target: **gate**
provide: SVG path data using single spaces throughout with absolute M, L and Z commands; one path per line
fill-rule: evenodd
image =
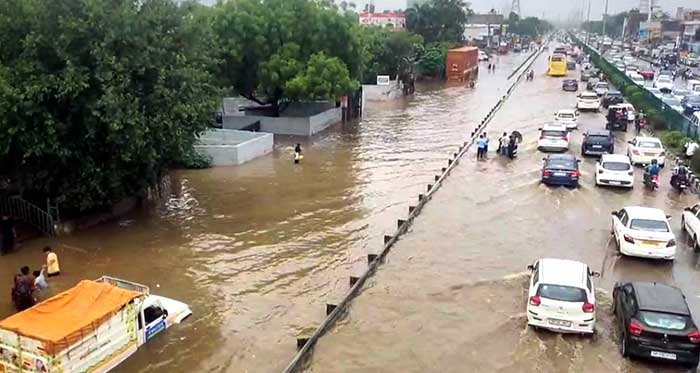
M 56 234 L 54 220 L 52 216 L 47 212 L 35 205 L 30 203 L 18 196 L 9 196 L 11 197 L 2 196 L 0 199 L 0 214 L 7 215 L 30 224 L 46 235 L 53 236 Z

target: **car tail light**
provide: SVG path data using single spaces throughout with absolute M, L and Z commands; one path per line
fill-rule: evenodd
M 633 176 L 634 174 L 634 172 L 633 171 L 629 171 L 628 174 L 629 176 Z
M 690 342 L 695 343 L 700 343 L 700 332 L 696 329 L 695 329 L 688 334 L 688 339 L 689 337 Z
M 626 234 L 625 233 L 623 237 L 626 242 L 634 244 L 634 240 L 630 235 Z
M 543 176 L 548 177 L 546 176 L 550 176 L 551 172 L 550 170 L 546 170 L 546 168 L 543 172 Z
M 587 313 L 591 313 L 594 312 L 595 308 L 594 304 L 593 304 L 586 302 L 582 305 L 582 308 L 583 312 Z
M 603 174 L 604 172 L 601 168 L 599 171 L 598 169 L 598 174 Z
M 539 138 L 539 140 L 542 140 L 546 137 L 542 135 L 541 135 Z
M 632 153 L 636 155 L 639 155 L 640 154 L 639 151 L 635 150 L 632 150 Z
M 529 300 L 529 304 L 534 306 L 538 306 L 541 304 L 541 300 L 540 297 L 535 295 L 536 296 L 531 296 Z
M 641 324 L 638 321 L 634 320 L 630 320 L 629 324 L 628 325 L 628 329 L 629 333 L 633 335 L 638 336 L 643 332 L 643 328 Z
M 676 243 L 674 239 L 670 239 L 672 240 L 669 240 L 666 246 L 667 247 L 671 247 L 676 246 Z
M 578 171 L 575 171 L 571 172 L 571 177 L 577 178 L 578 176 L 579 178 L 579 173 Z

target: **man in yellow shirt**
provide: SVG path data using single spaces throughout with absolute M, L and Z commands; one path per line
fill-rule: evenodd
M 60 270 L 58 258 L 56 254 L 52 251 L 51 247 L 47 246 L 43 250 L 47 255 L 46 259 L 47 273 L 48 277 L 52 277 L 60 275 Z

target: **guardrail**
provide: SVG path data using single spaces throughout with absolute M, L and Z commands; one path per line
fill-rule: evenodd
M 570 33 L 571 38 L 582 47 L 585 52 L 591 57 L 591 61 L 605 73 L 609 81 L 619 89 L 627 99 L 631 103 L 637 108 L 644 109 L 651 123 L 656 126 L 661 125 L 669 129 L 682 132 L 687 136 L 693 138 L 697 138 L 700 133 L 697 125 L 693 124 L 689 118 L 674 109 L 643 87 L 635 83 L 624 73 L 611 64 L 596 50 L 579 39 L 572 33 Z
M 10 197 L 0 197 L 0 214 L 13 217 L 29 223 L 43 233 L 49 236 L 55 236 L 55 226 L 53 217 L 47 212 L 25 200 L 17 196 L 12 196 Z
M 410 226 L 426 204 L 441 186 L 443 182 L 471 147 L 477 138 L 511 94 L 516 86 L 520 82 L 527 71 L 545 48 L 541 47 L 526 58 L 525 62 L 516 68 L 509 78 L 518 73 L 517 79 L 512 82 L 506 92 L 475 129 L 471 133 L 469 139 L 459 146 L 459 151 L 447 160 L 447 166 L 442 168 L 441 174 L 435 176 L 433 184 L 428 184 L 426 194 L 419 194 L 417 204 L 408 208 L 409 214 L 406 220 L 397 220 L 397 230 L 394 235 L 384 235 L 384 247 L 380 254 L 368 254 L 368 269 L 359 277 L 350 277 L 350 289 L 339 304 L 326 304 L 326 318 L 310 337 L 297 339 L 298 352 L 286 368 L 284 373 L 294 373 L 300 371 L 312 352 L 315 344 L 342 316 L 346 311 L 351 302 L 358 294 L 369 277 L 373 275 L 400 237 L 407 232 Z

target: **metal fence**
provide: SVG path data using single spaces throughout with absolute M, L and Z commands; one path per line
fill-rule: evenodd
M 697 125 L 693 124 L 689 118 L 672 108 L 652 93 L 632 81 L 626 74 L 610 63 L 595 49 L 585 44 L 573 35 L 570 36 L 578 43 L 591 58 L 591 61 L 603 71 L 609 79 L 608 80 L 618 88 L 634 106 L 643 108 L 647 113 L 652 124 L 656 122 L 661 122 L 670 130 L 679 131 L 692 138 L 698 138 L 699 133 Z M 636 87 L 640 90 L 635 90 L 630 87 Z
M 49 213 L 17 196 L 5 197 L 3 195 L 0 199 L 0 214 L 9 216 L 29 223 L 43 233 L 49 236 L 55 236 L 56 233 L 55 228 L 54 219 Z

